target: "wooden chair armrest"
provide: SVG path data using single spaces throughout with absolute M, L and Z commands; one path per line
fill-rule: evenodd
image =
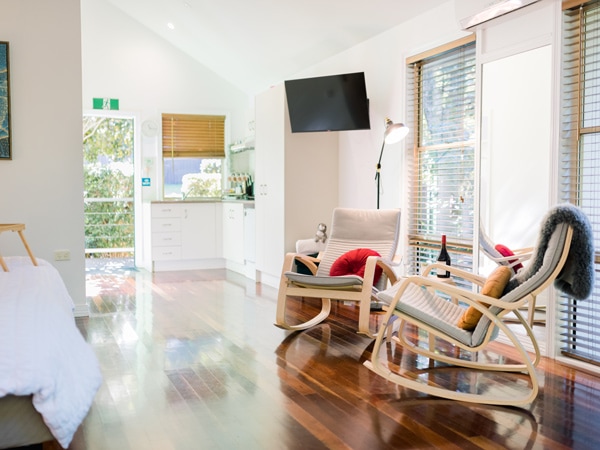
M 433 269 L 439 268 L 448 271 L 451 275 L 462 278 L 466 280 L 481 286 L 485 283 L 486 279 L 487 278 L 480 275 L 474 274 L 468 271 L 452 266 L 448 266 L 442 263 L 434 263 L 425 267 L 423 271 L 423 276 L 426 277 L 432 275 L 436 275 L 431 273 Z
M 306 266 L 310 270 L 313 275 L 316 275 L 317 270 L 320 259 L 306 255 L 295 253 L 294 256 L 294 261 L 300 262 Z
M 489 317 L 490 314 L 488 310 L 490 306 L 496 306 L 506 310 L 512 311 L 517 310 L 523 306 L 527 301 L 531 300 L 530 296 L 526 296 L 517 301 L 508 303 L 500 299 L 484 295 L 474 291 L 462 288 L 453 284 L 449 284 L 439 280 L 436 277 L 415 275 L 405 278 L 388 307 L 393 310 L 410 282 L 419 286 L 429 288 L 439 291 L 469 306 L 474 307 Z
M 377 258 L 377 266 L 381 267 L 384 275 L 386 276 L 390 284 L 393 285 L 397 283 L 399 278 L 395 271 L 394 272 L 394 267 L 400 267 L 400 263 L 395 262 L 387 259 L 381 258 Z
M 513 253 L 516 255 L 514 256 L 524 255 L 531 256 L 534 250 L 534 247 L 524 247 L 526 248 L 522 248 L 513 250 Z

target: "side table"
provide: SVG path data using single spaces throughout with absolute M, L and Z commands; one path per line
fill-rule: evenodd
M 38 265 L 37 261 L 34 256 L 27 242 L 23 233 L 25 226 L 24 224 L 0 224 L 0 233 L 5 231 L 9 231 L 18 232 L 19 236 L 34 266 Z M 8 272 L 9 270 L 1 254 L 0 255 L 0 265 L 4 271 L 4 272 Z

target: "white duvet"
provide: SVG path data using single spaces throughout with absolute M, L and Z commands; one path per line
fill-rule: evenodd
M 21 257 L 5 258 L 10 271 L 5 273 L 0 269 L 0 397 L 10 394 L 17 395 L 33 395 L 33 403 L 53 435 L 63 448 L 67 448 L 79 426 L 87 414 L 102 380 L 97 358 L 76 327 L 73 315 L 73 302 L 57 270 L 45 260 L 38 260 L 39 267 L 34 267 L 30 259 Z

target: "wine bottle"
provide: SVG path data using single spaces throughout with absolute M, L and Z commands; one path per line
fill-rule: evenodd
M 449 266 L 451 265 L 451 259 L 449 254 L 446 248 L 446 235 L 442 235 L 441 245 L 441 249 L 438 257 L 436 262 L 445 264 Z M 448 278 L 451 276 L 449 271 L 438 268 L 436 273 L 438 278 Z

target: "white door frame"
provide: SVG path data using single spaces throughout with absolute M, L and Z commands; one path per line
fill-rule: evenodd
M 124 119 L 132 119 L 134 122 L 134 147 L 133 151 L 134 179 L 134 250 L 135 266 L 139 267 L 143 266 L 143 226 L 142 203 L 141 174 L 142 176 L 142 161 L 140 140 L 141 132 L 140 134 L 139 114 L 131 112 L 115 110 L 84 110 L 82 115 L 87 116 L 108 117 Z

